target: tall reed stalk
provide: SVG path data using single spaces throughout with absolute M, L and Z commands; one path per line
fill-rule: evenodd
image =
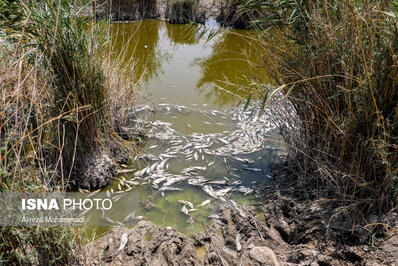
M 125 77 L 119 76 L 114 63 L 110 62 L 108 54 L 112 53 L 111 48 L 101 47 L 106 41 L 106 37 L 102 40 L 96 35 L 97 25 L 74 15 L 80 9 L 76 2 L 63 0 L 34 1 L 0 0 L 0 192 L 36 192 L 65 191 L 71 188 L 69 181 L 78 180 L 87 166 L 87 161 L 99 150 L 104 150 L 112 156 L 120 150 L 121 140 L 114 131 L 116 124 L 120 124 L 126 112 L 127 102 L 131 99 L 134 89 L 130 84 L 124 84 Z M 85 238 L 84 228 L 68 227 L 17 227 L 9 226 L 0 228 L 0 264 L 19 265 L 48 265 L 85 263 L 83 259 Z
M 346 213 L 355 221 L 366 221 L 369 213 L 379 214 L 397 207 L 398 199 L 398 74 L 397 67 L 398 37 L 397 33 L 398 11 L 398 3 L 389 1 L 267 1 L 250 0 L 244 1 L 246 10 L 255 10 L 259 13 L 263 12 L 263 19 L 257 19 L 257 29 L 265 37 L 266 28 L 262 22 L 272 20 L 278 27 L 283 26 L 281 32 L 289 45 L 283 49 L 274 46 L 273 43 L 260 37 L 265 53 L 271 56 L 271 60 L 264 60 L 265 64 L 292 104 L 300 121 L 286 137 L 294 163 L 294 173 L 297 177 L 297 186 L 317 197 L 326 197 L 339 204 L 338 211 Z M 280 16 L 271 18 L 261 10 L 273 10 Z

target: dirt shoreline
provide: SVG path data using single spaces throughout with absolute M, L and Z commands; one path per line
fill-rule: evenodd
M 188 237 L 169 227 L 165 228 L 156 226 L 146 221 L 141 221 L 135 228 L 113 227 L 110 232 L 94 243 L 92 247 L 93 252 L 88 263 L 94 265 L 250 265 L 397 265 L 398 259 L 398 228 L 396 214 L 391 214 L 387 217 L 389 226 L 373 235 L 373 248 L 372 240 L 363 228 L 353 228 L 336 219 L 331 219 L 332 213 L 330 204 L 325 202 L 301 199 L 294 195 L 294 189 L 288 182 L 288 177 L 278 174 L 275 188 L 264 187 L 263 191 L 267 202 L 263 205 L 264 220 L 259 218 L 253 207 L 228 204 L 222 208 L 221 214 L 212 216 L 212 221 L 207 230 L 195 235 Z M 127 241 L 126 246 L 120 245 L 123 234 Z

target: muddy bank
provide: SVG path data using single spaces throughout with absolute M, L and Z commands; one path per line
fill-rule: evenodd
M 238 14 L 238 5 L 228 0 L 203 0 L 195 1 L 191 0 L 181 1 L 155 0 L 148 1 L 146 0 L 116 0 L 114 1 L 102 0 L 97 1 L 96 16 L 99 19 L 109 19 L 112 21 L 132 21 L 146 19 L 161 19 L 166 20 L 171 23 L 179 24 L 192 22 L 203 23 L 210 19 L 214 19 L 224 26 L 236 28 L 251 28 L 250 18 L 244 14 Z
M 239 206 L 229 203 L 223 207 L 220 214 L 211 216 L 212 221 L 205 231 L 188 237 L 171 228 L 161 228 L 143 220 L 133 230 L 122 227 L 115 227 L 106 235 L 94 243 L 90 264 L 121 265 L 394 265 L 398 259 L 398 226 L 392 214 L 383 221 L 378 222 L 391 224 L 370 236 L 363 228 L 353 228 L 337 219 L 331 219 L 331 207 L 320 202 L 297 199 L 292 192 L 291 186 L 281 185 L 282 189 L 277 188 L 263 187 L 266 202 L 260 215 L 254 211 L 253 207 Z

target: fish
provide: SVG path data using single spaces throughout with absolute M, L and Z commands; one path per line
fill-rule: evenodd
M 163 169 L 166 163 L 170 158 L 171 157 L 167 158 L 161 161 L 158 166 L 158 170 L 159 168 L 162 169 Z
M 187 176 L 181 176 L 179 177 L 171 178 L 163 185 L 166 186 L 170 186 L 172 185 L 186 180 L 190 178 Z
M 99 192 L 101 189 L 99 189 L 97 190 L 92 192 L 88 195 L 87 196 L 86 198 L 90 198 Z
M 243 211 L 239 208 L 236 202 L 231 199 L 230 200 L 230 201 L 235 209 L 237 210 L 239 214 L 242 218 L 246 218 L 246 216 Z
M 220 196 L 219 195 L 219 199 L 224 202 L 226 202 L 226 199 L 224 197 Z
M 154 183 L 157 184 L 158 184 L 166 180 L 167 180 L 168 177 L 161 177 L 159 178 L 154 180 Z
M 249 189 L 245 194 L 244 192 L 244 196 L 246 196 L 253 193 L 254 191 L 254 189 Z
M 84 193 L 90 193 L 90 191 L 88 190 L 79 188 L 79 192 Z
M 201 188 L 210 196 L 214 198 L 217 198 L 217 196 L 214 192 L 213 188 L 211 186 L 207 185 L 206 185 Z
M 232 187 L 228 187 L 228 188 L 223 189 L 213 192 L 218 196 L 225 196 L 227 193 L 232 191 L 233 189 Z
M 202 202 L 202 203 L 198 205 L 198 207 L 202 207 L 206 205 L 211 203 L 211 199 L 208 199 Z
M 158 190 L 161 191 L 181 191 L 184 189 L 180 188 L 172 187 L 163 186 L 163 187 Z
M 189 214 L 188 210 L 185 205 L 183 205 L 182 209 L 181 207 L 181 212 L 187 215 L 189 215 Z
M 150 172 L 153 173 L 157 170 L 158 163 L 154 163 L 150 168 Z
M 115 223 L 114 220 L 110 219 L 109 217 L 105 217 L 105 220 L 110 223 L 113 224 Z
M 209 180 L 205 182 L 207 183 L 217 185 L 227 185 L 227 181 L 225 180 Z
M 235 241 L 236 247 L 236 249 L 239 253 L 242 249 L 242 247 L 240 243 L 241 237 L 240 233 L 239 232 L 236 236 Z
M 256 172 L 261 172 L 262 170 L 263 169 L 257 168 L 251 168 L 244 166 L 241 168 L 244 170 Z
M 123 221 L 125 222 L 129 220 L 129 219 L 133 219 L 135 216 L 136 210 L 131 213 L 127 215 Z
M 136 171 L 136 169 L 122 169 L 124 170 L 120 170 L 116 173 L 119 174 L 128 174 Z
M 137 181 L 129 180 L 125 182 L 129 184 L 130 184 L 134 186 L 138 186 L 140 183 Z
M 179 203 L 187 206 L 191 209 L 193 209 L 194 208 L 192 203 L 188 201 L 182 200 L 178 200 Z

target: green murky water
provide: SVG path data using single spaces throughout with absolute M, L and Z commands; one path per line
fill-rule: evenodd
M 136 124 L 147 130 L 149 139 L 144 149 L 145 153 L 134 165 L 125 166 L 124 170 L 133 169 L 131 173 L 119 175 L 104 191 L 129 191 L 120 193 L 126 196 L 114 204 L 115 212 L 107 214 L 114 220 L 121 221 L 135 210 L 134 217 L 140 216 L 132 225 L 142 218 L 162 226 L 171 226 L 188 235 L 201 231 L 209 220 L 208 216 L 217 212 L 221 204 L 228 204 L 230 199 L 240 203 L 254 204 L 261 201 L 253 190 L 258 183 L 270 184 L 268 164 L 270 160 L 278 154 L 277 145 L 267 142 L 267 136 L 276 136 L 277 130 L 265 119 L 260 119 L 237 106 L 248 97 L 248 84 L 252 78 L 250 64 L 259 63 L 258 49 L 250 41 L 251 31 L 235 30 L 224 32 L 207 42 L 206 36 L 197 42 L 194 33 L 197 26 L 173 25 L 163 21 L 149 20 L 140 22 L 112 24 L 110 30 L 117 54 L 123 61 L 123 66 L 131 68 L 131 75 L 140 82 L 142 95 L 141 100 L 134 113 Z M 180 182 L 169 182 L 177 177 L 185 179 Z M 161 191 L 164 187 L 176 189 L 178 191 Z M 193 208 L 183 204 L 181 200 L 191 203 Z M 108 228 L 99 228 L 97 233 L 104 232 Z M 218 193 L 216 197 L 209 192 L 205 189 Z M 211 200 L 209 204 L 199 206 L 207 200 Z

